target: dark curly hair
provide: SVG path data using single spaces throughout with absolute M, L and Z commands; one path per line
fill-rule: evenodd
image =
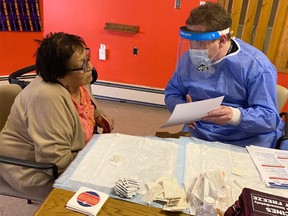
M 86 44 L 82 38 L 76 35 L 61 32 L 56 33 L 51 33 L 47 34 L 45 38 L 41 41 L 42 40 L 34 40 L 39 43 L 39 48 L 37 49 L 35 54 L 36 58 L 36 73 L 42 77 L 44 81 L 49 82 L 58 83 L 57 78 L 63 78 L 69 71 L 69 61 L 76 50 L 82 51 L 86 46 Z

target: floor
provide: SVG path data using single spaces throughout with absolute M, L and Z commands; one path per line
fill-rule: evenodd
M 147 136 L 154 135 L 158 131 L 166 131 L 171 133 L 175 133 L 180 132 L 181 126 L 177 126 L 166 128 L 160 128 L 169 118 L 170 114 L 165 108 L 161 108 L 120 102 L 104 100 L 97 100 L 100 107 L 108 114 L 114 118 L 115 122 L 114 133 L 119 133 L 131 135 Z M 37 203 L 27 204 L 26 200 L 2 196 L 0 194 L 0 216 L 32 216 L 42 203 Z

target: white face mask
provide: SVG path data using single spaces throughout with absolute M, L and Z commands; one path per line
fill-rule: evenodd
M 208 70 L 210 65 L 211 65 L 211 61 L 208 56 L 208 50 L 210 49 L 189 49 L 189 55 L 192 62 L 195 67 L 198 71 L 204 71 Z
M 209 77 L 213 74 L 214 74 L 215 70 L 213 66 L 212 67 L 212 62 L 210 58 L 208 56 L 208 50 L 210 49 L 189 49 L 189 56 L 191 60 L 193 65 L 194 65 L 196 70 L 200 72 L 202 74 L 203 78 L 207 79 Z

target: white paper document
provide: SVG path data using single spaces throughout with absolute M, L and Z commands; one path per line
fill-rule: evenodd
M 288 188 L 288 151 L 261 147 L 255 146 L 246 146 L 246 147 L 260 174 L 267 186 L 272 187 Z
M 218 108 L 221 104 L 223 100 L 224 96 L 219 97 L 215 98 L 194 102 L 181 104 L 177 104 L 173 112 L 167 122 L 162 126 L 161 125 L 162 128 L 176 125 L 188 123 L 199 120 L 203 117 L 207 115 L 207 113 Z

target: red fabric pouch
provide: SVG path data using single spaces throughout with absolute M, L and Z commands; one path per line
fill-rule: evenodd
M 258 191 L 248 188 L 244 188 L 238 199 L 232 206 L 228 208 L 224 214 L 224 216 L 269 216 L 273 215 L 278 216 L 288 216 L 288 198 L 278 196 Z M 287 193 L 288 196 L 288 190 Z

